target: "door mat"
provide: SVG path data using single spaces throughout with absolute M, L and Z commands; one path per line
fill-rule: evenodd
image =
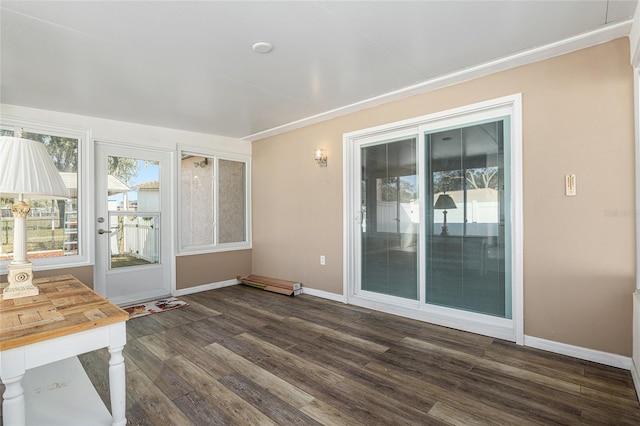
M 121 308 L 130 314 L 130 319 L 152 314 L 163 312 L 170 310 L 176 309 L 181 307 L 188 306 L 188 302 L 181 301 L 174 297 L 162 299 L 133 305 Z

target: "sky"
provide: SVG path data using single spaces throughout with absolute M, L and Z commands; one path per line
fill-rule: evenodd
M 138 160 L 138 171 L 137 175 L 131 178 L 131 186 L 133 186 L 148 182 L 159 180 L 159 167 L 158 163 L 150 162 L 146 162 L 142 160 Z M 109 197 L 109 200 L 115 200 L 119 206 L 123 200 L 123 194 L 117 194 Z M 129 191 L 128 196 L 129 200 L 132 201 L 137 200 L 137 191 Z

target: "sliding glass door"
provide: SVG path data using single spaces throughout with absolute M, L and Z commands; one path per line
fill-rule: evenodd
M 515 95 L 457 109 L 351 133 L 345 135 L 345 280 L 348 302 L 369 308 L 380 309 L 417 319 L 519 342 L 523 342 L 522 313 L 522 210 L 521 97 Z
M 505 134 L 508 117 L 486 122 L 472 123 L 461 127 L 423 132 L 422 176 L 418 176 L 417 136 L 376 142 L 360 147 L 361 171 L 361 290 L 411 300 L 421 300 L 420 287 L 424 287 L 424 303 L 505 318 L 511 318 L 511 297 L 509 269 L 510 257 L 507 245 L 509 228 L 506 218 L 508 200 L 504 197 L 509 184 L 505 177 Z M 423 183 L 425 198 L 424 209 L 420 209 L 419 186 Z M 420 223 L 424 224 L 424 251 L 420 249 Z M 420 285 L 420 264 L 424 269 L 424 283 Z
M 361 227 L 362 267 L 362 290 L 414 300 L 418 300 L 418 228 L 419 219 L 418 200 L 417 158 L 416 153 L 417 139 L 414 137 L 378 143 L 361 148 L 362 169 L 361 182 L 361 213 L 363 218 Z
M 508 118 L 495 120 L 425 134 L 425 187 L 427 191 L 426 215 L 426 248 L 424 257 L 426 270 L 425 291 L 426 303 L 507 318 L 511 318 L 511 284 L 509 270 L 510 252 L 507 248 L 509 225 L 506 217 L 509 187 L 505 172 L 505 141 L 505 128 L 508 124 Z

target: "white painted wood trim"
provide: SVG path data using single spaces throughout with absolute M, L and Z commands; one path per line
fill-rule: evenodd
M 630 372 L 631 372 L 632 378 L 633 381 L 635 386 L 636 394 L 640 402 L 640 372 L 639 367 L 632 359 L 632 364 Z
M 241 284 L 239 280 L 235 279 L 196 286 L 178 290 L 173 293 L 174 296 L 180 296 L 192 294 Z M 333 293 L 302 286 L 302 293 L 305 294 L 318 297 L 325 299 L 343 303 L 346 303 L 346 298 L 341 294 Z
M 627 370 L 631 370 L 632 362 L 631 358 L 619 355 L 562 343 L 525 335 L 524 338 L 524 345 L 535 348 L 555 353 L 602 364 Z
M 640 399 L 640 325 L 640 288 L 633 293 L 633 312 L 632 319 L 633 323 L 632 328 L 632 366 L 631 370 L 632 376 L 636 389 L 638 398 Z
M 213 283 L 205 284 L 197 286 L 190 287 L 183 289 L 176 290 L 171 294 L 174 296 L 181 296 L 211 290 L 222 288 L 234 285 L 241 284 L 237 279 L 232 279 L 230 280 L 222 281 Z
M 640 127 L 640 67 L 634 67 L 633 71 L 634 91 L 634 131 L 635 163 L 635 202 L 636 246 L 636 289 L 640 289 L 640 277 L 638 273 L 640 270 L 640 215 L 637 213 L 640 212 Z
M 352 236 L 354 232 L 355 218 L 352 214 L 356 209 L 353 205 L 354 201 L 353 192 L 351 188 L 353 184 L 355 171 L 353 165 L 354 160 L 353 158 L 354 154 L 351 145 L 351 138 L 343 134 L 343 177 L 342 181 L 343 191 L 343 225 L 343 231 L 342 235 L 343 241 L 343 293 L 344 303 L 349 303 L 349 284 L 355 280 L 351 275 L 353 274 L 352 268 L 347 266 L 354 264 L 355 248 L 352 244 Z M 302 289 L 304 294 L 306 289 Z
M 442 76 L 430 79 L 414 85 L 325 112 L 257 133 L 246 136 L 242 140 L 254 141 L 277 135 L 297 129 L 393 101 L 424 93 L 465 81 L 475 79 L 495 73 L 558 56 L 623 37 L 629 36 L 633 21 L 630 19 L 605 26 L 597 30 L 531 49 L 461 70 Z
M 630 43 L 630 62 L 633 67 L 640 67 L 640 7 L 636 7 L 629 35 Z
M 640 400 L 640 377 L 638 369 L 640 365 L 640 253 L 640 215 L 636 214 L 640 211 L 640 101 L 640 57 L 640 7 L 637 7 L 634 19 L 634 31 L 632 31 L 631 40 L 633 73 L 634 89 L 634 130 L 635 162 L 635 218 L 636 230 L 635 235 L 636 257 L 636 290 L 633 296 L 632 353 L 633 363 L 631 371 L 637 394 Z
M 302 286 L 303 294 L 319 297 L 325 299 L 343 303 L 347 303 L 347 298 L 343 295 L 324 291 L 306 287 Z
M 524 345 L 524 251 L 523 184 L 523 130 L 522 107 L 522 94 L 518 94 L 513 97 L 511 119 L 511 208 L 512 256 L 512 317 L 516 344 Z
M 413 308 L 409 306 L 400 306 L 352 295 L 349 299 L 349 303 L 357 306 L 428 323 L 442 326 L 486 336 L 510 341 L 514 341 L 513 325 L 512 320 L 505 319 L 469 312 L 461 311 L 449 308 L 428 305 L 420 307 Z

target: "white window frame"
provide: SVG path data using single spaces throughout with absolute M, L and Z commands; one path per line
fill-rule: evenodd
M 177 214 L 177 256 L 252 249 L 251 219 L 251 156 L 215 150 L 209 150 L 198 147 L 179 145 L 178 149 L 177 162 L 177 189 L 178 193 Z M 214 175 L 214 242 L 210 244 L 186 247 L 182 243 L 182 212 L 183 198 L 181 181 L 182 177 L 182 155 L 190 155 L 212 159 Z M 245 163 L 245 241 L 228 243 L 220 243 L 218 226 L 219 208 L 219 192 L 218 183 L 219 163 L 220 159 Z
M 345 302 L 458 329 L 513 341 L 520 345 L 524 344 L 523 309 L 523 211 L 522 188 L 522 94 L 503 97 L 406 120 L 343 134 L 343 197 L 344 209 L 343 260 L 345 267 L 343 273 L 343 291 Z M 512 283 L 512 319 L 506 319 L 427 304 L 424 303 L 424 268 L 420 268 L 419 301 L 414 301 L 372 294 L 359 290 L 361 253 L 359 244 L 361 220 L 360 213 L 360 172 L 361 168 L 359 151 L 362 146 L 393 139 L 399 136 L 418 136 L 417 157 L 423 159 L 424 132 L 502 116 L 509 116 L 511 121 L 511 163 L 509 172 L 511 179 L 511 204 L 510 217 L 512 229 L 512 256 L 511 261 Z M 424 185 L 420 185 L 420 211 L 424 211 Z M 425 253 L 424 238 L 420 238 L 419 253 Z M 423 164 L 418 162 L 418 176 L 423 177 Z M 425 223 L 420 223 L 420 236 L 425 235 Z
M 93 264 L 94 255 L 93 236 L 91 232 L 91 217 L 94 217 L 94 209 L 93 200 L 90 195 L 94 184 L 93 177 L 90 173 L 93 156 L 93 144 L 91 130 L 13 117 L 1 116 L 0 125 L 3 129 L 13 130 L 15 135 L 21 128 L 26 132 L 52 135 L 78 139 L 78 171 L 77 175 L 78 191 L 77 201 L 78 215 L 78 254 L 73 256 L 62 256 L 47 258 L 37 258 L 29 259 L 32 263 L 35 271 L 88 266 Z M 0 266 L 0 274 L 6 274 L 9 261 L 1 261 Z

